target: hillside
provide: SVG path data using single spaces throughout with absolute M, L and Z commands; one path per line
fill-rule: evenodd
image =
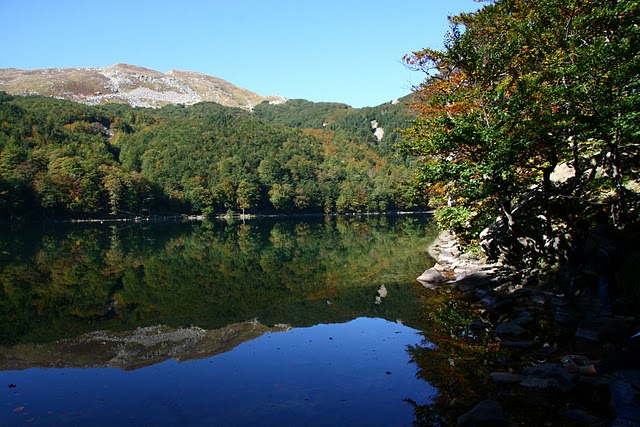
M 213 215 L 235 212 L 250 213 L 334 212 L 338 213 L 384 211 L 412 208 L 411 190 L 404 186 L 411 176 L 407 161 L 391 155 L 391 146 L 376 139 L 368 121 L 361 122 L 357 131 L 289 127 L 261 118 L 255 113 L 210 102 L 201 102 L 192 106 L 168 105 L 158 109 L 139 108 L 113 103 L 97 106 L 40 96 L 16 96 L 0 92 L 0 184 L 0 218 L 115 217 L 183 213 Z
M 154 70 L 127 64 L 117 64 L 112 66 L 100 68 L 55 68 L 31 70 L 23 70 L 11 68 L 0 69 L 0 90 L 15 95 L 39 95 L 71 100 L 90 105 L 95 105 L 115 102 L 128 104 L 134 107 L 149 107 L 156 108 L 171 104 L 191 105 L 200 102 L 215 102 L 222 105 L 250 110 L 256 105 L 264 101 L 276 103 L 287 101 L 284 97 L 272 96 L 262 96 L 234 85 L 222 79 L 204 74 L 186 71 L 172 70 L 165 74 Z

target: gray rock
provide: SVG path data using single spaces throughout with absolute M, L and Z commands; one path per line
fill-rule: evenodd
M 511 424 L 505 415 L 502 407 L 497 401 L 487 400 L 479 403 L 467 413 L 459 417 L 457 421 L 459 426 L 464 427 L 495 426 L 510 426 Z
M 588 318 L 581 321 L 578 325 L 575 336 L 578 338 L 583 339 L 587 341 L 596 342 L 598 341 L 599 330 L 603 327 L 607 320 L 602 318 Z
M 486 293 L 484 297 L 479 302 L 488 307 L 492 307 L 497 304 L 499 299 L 499 295 L 495 292 L 490 291 Z
M 428 288 L 433 288 L 438 287 L 444 283 L 446 279 L 439 271 L 432 267 L 424 272 L 416 279 L 421 283 Z
M 514 373 L 506 372 L 494 372 L 490 374 L 493 381 L 496 385 L 506 385 L 519 383 L 524 377 L 523 375 Z
M 527 330 L 515 323 L 512 322 L 500 323 L 495 329 L 495 332 L 498 337 L 503 338 L 516 338 L 514 339 L 522 338 L 528 334 Z
M 469 325 L 470 328 L 473 329 L 485 329 L 491 326 L 490 325 L 490 324 L 485 322 L 480 319 L 474 319 Z
M 512 298 L 500 298 L 491 308 L 495 311 L 500 313 L 504 313 L 508 312 L 514 308 L 515 302 Z
M 536 346 L 536 342 L 534 341 L 517 341 L 502 340 L 501 345 L 505 347 L 523 349 L 530 349 Z
M 519 312 L 513 321 L 513 323 L 517 324 L 523 327 L 527 326 L 533 323 L 535 319 L 532 313 L 528 311 L 524 310 Z
M 554 321 L 559 324 L 564 325 L 569 325 L 577 323 L 578 319 L 574 309 L 568 306 L 558 306 L 555 313 L 554 317 Z
M 453 285 L 462 291 L 468 291 L 480 288 L 489 286 L 492 282 L 492 277 L 490 273 L 483 271 L 477 271 L 466 275 L 462 275 L 454 281 Z
M 577 425 L 594 427 L 599 426 L 607 426 L 610 424 L 604 420 L 579 409 L 571 409 L 560 413 L 561 416 L 576 422 Z
M 523 387 L 551 391 L 557 391 L 565 393 L 572 392 L 576 387 L 574 382 L 577 376 L 566 371 L 560 364 L 552 363 L 545 363 L 540 365 L 528 368 L 524 370 L 525 376 L 519 384 Z
M 489 290 L 487 289 L 482 288 L 472 291 L 477 298 L 481 300 L 483 298 L 489 293 Z

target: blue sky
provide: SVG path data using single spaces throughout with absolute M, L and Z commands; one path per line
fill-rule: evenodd
M 470 0 L 334 0 L 316 1 L 294 0 L 189 0 L 175 1 L 153 0 L 78 1 L 74 0 L 0 0 L 0 68 L 102 67 L 122 62 L 166 72 L 175 69 L 200 72 L 218 77 L 262 95 L 280 95 L 292 99 L 302 98 L 314 101 L 344 102 L 355 107 L 375 106 L 408 94 L 412 85 L 421 82 L 422 75 L 408 70 L 400 63 L 403 55 L 425 47 L 440 48 L 448 26 L 447 15 L 476 10 L 482 5 Z

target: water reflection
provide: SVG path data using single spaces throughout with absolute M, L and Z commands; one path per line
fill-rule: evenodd
M 0 413 L 0 421 L 10 425 L 27 422 L 31 425 L 146 425 L 271 426 L 294 425 L 323 426 L 347 425 L 356 426 L 394 426 L 411 425 L 413 410 L 403 399 L 410 397 L 426 405 L 435 391 L 416 377 L 415 366 L 409 364 L 405 347 L 420 341 L 420 336 L 412 328 L 379 319 L 359 318 L 345 324 L 321 325 L 276 333 L 268 333 L 219 356 L 183 363 L 172 360 L 132 371 L 125 371 L 111 368 L 93 369 L 35 369 L 0 372 L 0 384 L 12 384 L 11 388 L 4 387 Z
M 422 343 L 416 329 L 419 287 L 414 278 L 433 263 L 425 250 L 437 232 L 426 217 L 393 217 L 337 217 L 288 220 L 264 219 L 245 223 L 203 222 L 138 224 L 27 226 L 2 230 L 0 237 L 0 386 L 3 391 L 0 424 L 31 423 L 35 425 L 141 425 L 410 425 L 414 411 L 405 399 L 427 405 L 435 391 L 418 378 L 406 347 Z M 376 303 L 379 287 L 385 286 L 386 296 Z
M 37 233 L 34 226 L 3 232 L 0 244 L 0 346 L 28 341 L 47 342 L 100 329 L 119 331 L 160 324 L 177 327 L 191 325 L 212 329 L 257 318 L 266 326 L 281 323 L 298 326 L 347 321 L 358 316 L 379 317 L 394 321 L 399 318 L 410 323 L 415 303 L 415 276 L 433 263 L 425 249 L 436 232 L 426 217 L 321 218 L 298 220 L 262 220 L 244 224 L 219 222 L 136 225 L 59 225 Z M 376 291 L 383 284 L 389 291 L 383 305 L 372 304 Z

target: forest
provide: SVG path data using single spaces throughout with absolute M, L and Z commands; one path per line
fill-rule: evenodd
M 318 212 L 323 213 L 380 212 L 415 207 L 412 190 L 404 184 L 411 178 L 410 161 L 393 155 L 393 144 L 399 136 L 396 129 L 406 125 L 410 113 L 404 103 L 389 104 L 374 108 L 356 109 L 344 105 L 294 100 L 282 105 L 260 104 L 253 113 L 212 103 L 202 103 L 191 106 L 170 105 L 160 109 L 133 108 L 122 104 L 90 106 L 63 100 L 34 96 L 15 96 L 0 92 L 0 217 L 13 219 L 102 218 L 186 214 L 210 216 L 224 214 Z M 371 127 L 372 119 L 388 131 L 382 139 L 376 138 Z

